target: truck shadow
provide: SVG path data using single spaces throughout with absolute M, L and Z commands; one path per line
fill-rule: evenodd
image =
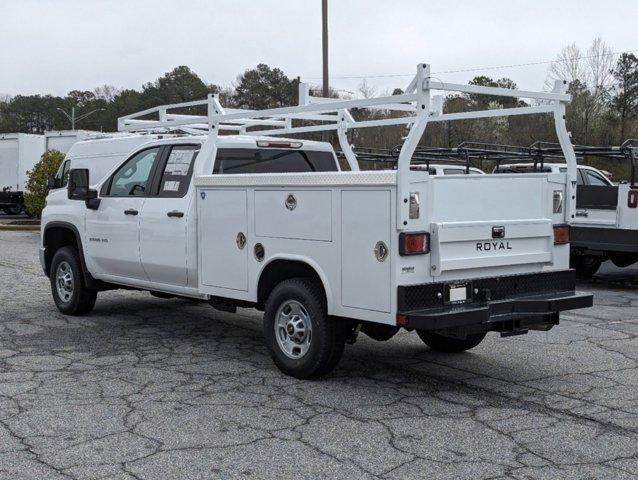
M 199 365 L 211 364 L 210 371 L 199 369 L 200 374 L 218 375 L 212 364 L 221 361 L 237 362 L 236 367 L 242 371 L 253 370 L 256 376 L 279 374 L 270 357 L 264 344 L 260 312 L 240 309 L 237 314 L 218 312 L 206 304 L 199 304 L 182 300 L 166 300 L 139 297 L 135 298 L 99 300 L 91 316 L 99 329 L 86 347 L 96 356 L 112 355 L 122 348 L 129 351 L 132 344 L 141 349 L 156 349 L 167 358 L 195 354 Z M 506 356 L 488 354 L 492 349 L 482 345 L 472 351 L 456 354 L 441 354 L 431 350 L 419 340 L 415 333 L 402 332 L 387 342 L 377 342 L 361 333 L 355 345 L 347 345 L 342 360 L 333 374 L 326 377 L 325 381 L 396 381 L 400 383 L 408 381 L 422 387 L 440 382 L 458 384 L 461 379 L 487 374 L 491 371 L 508 370 L 508 378 L 525 377 L 532 366 L 525 364 L 512 365 Z M 480 366 L 487 352 L 489 358 L 484 371 Z
M 638 264 L 623 268 L 615 267 L 611 261 L 606 261 L 601 267 L 597 273 L 591 278 L 578 278 L 578 285 L 585 288 L 589 286 L 599 288 L 625 289 L 632 290 L 638 289 Z

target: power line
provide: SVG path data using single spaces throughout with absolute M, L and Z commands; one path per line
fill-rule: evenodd
M 556 62 L 556 60 L 545 60 L 547 61 L 542 61 L 496 66 L 491 66 L 442 71 L 438 72 L 432 72 L 432 75 L 441 74 L 463 73 L 514 68 L 551 64 Z M 352 76 L 334 76 L 330 78 L 334 80 L 378 78 L 411 77 L 414 76 L 414 72 L 407 74 L 392 74 L 374 75 Z M 593 55 L 576 57 L 570 60 L 583 60 L 611 56 L 616 56 L 625 53 L 633 53 L 638 52 L 638 49 L 635 49 L 598 55 Z M 317 79 L 321 79 L 321 77 L 308 77 L 302 76 L 302 78 L 310 80 Z

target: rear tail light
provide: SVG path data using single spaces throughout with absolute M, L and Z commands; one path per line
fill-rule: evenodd
M 416 232 L 412 233 L 401 233 L 399 237 L 399 252 L 401 256 L 413 255 L 426 254 L 430 252 L 430 234 L 427 232 Z
M 566 225 L 555 225 L 554 228 L 554 245 L 566 244 L 570 242 L 570 227 Z

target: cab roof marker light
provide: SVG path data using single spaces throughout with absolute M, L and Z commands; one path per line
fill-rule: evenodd
M 267 148 L 288 148 L 297 149 L 303 147 L 303 142 L 274 141 L 270 140 L 259 140 L 256 142 L 258 147 Z

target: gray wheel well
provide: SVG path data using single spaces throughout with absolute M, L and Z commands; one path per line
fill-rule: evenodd
M 325 300 L 325 289 L 318 273 L 309 265 L 300 261 L 286 260 L 283 259 L 279 260 L 275 260 L 267 265 L 262 272 L 259 279 L 257 292 L 258 302 L 258 307 L 262 309 L 271 292 L 278 284 L 287 279 L 300 277 L 305 278 L 310 278 L 316 281 L 324 291 L 324 302 Z
M 47 273 L 50 271 L 51 263 L 56 251 L 65 246 L 72 246 L 81 252 L 75 232 L 70 228 L 62 226 L 55 226 L 46 229 L 43 238 L 43 244 L 46 248 L 45 255 L 45 268 Z

